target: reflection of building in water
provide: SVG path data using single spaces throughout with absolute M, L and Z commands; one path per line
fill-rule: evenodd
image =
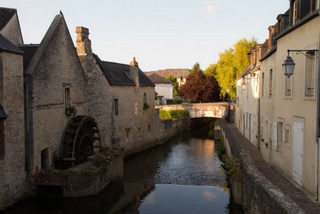
M 139 213 L 140 201 L 145 197 L 154 189 L 155 185 L 156 184 L 140 184 L 136 183 L 134 184 L 130 184 L 124 183 L 123 186 L 123 194 L 113 206 L 111 210 L 107 213 L 113 214 L 111 213 L 117 213 L 122 210 L 122 211 L 126 208 L 124 207 L 130 206 L 130 213 Z M 132 205 L 135 204 L 134 206 Z

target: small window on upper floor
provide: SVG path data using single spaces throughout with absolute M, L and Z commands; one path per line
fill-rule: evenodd
M 285 97 L 290 98 L 292 97 L 292 75 L 289 77 L 288 77 L 284 75 L 285 81 Z
M 139 127 L 138 130 L 138 135 L 140 138 L 141 134 L 141 127 Z
M 273 73 L 272 69 L 270 69 L 269 76 L 269 97 L 273 96 L 272 95 L 272 91 L 273 83 L 272 84 L 273 80 Z
M 261 88 L 261 96 L 264 97 L 264 89 L 265 75 L 263 71 L 262 75 L 262 79 Z
M 305 92 L 305 96 L 310 97 L 314 96 L 314 91 L 315 75 L 316 63 L 316 59 L 315 52 L 313 51 L 309 51 L 306 53 L 305 60 L 305 86 L 304 90 Z
M 148 128 L 148 133 L 151 133 L 151 125 L 148 125 L 147 130 Z
M 115 115 L 118 115 L 119 112 L 118 107 L 118 99 L 115 99 L 114 102 Z
M 69 106 L 70 108 L 71 104 L 71 99 L 70 88 L 65 88 L 65 106 L 68 107 Z

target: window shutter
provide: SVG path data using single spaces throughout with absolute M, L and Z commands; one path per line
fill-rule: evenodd
M 278 147 L 277 136 L 277 128 L 278 126 L 277 121 L 273 121 L 273 147 L 275 151 L 278 151 Z

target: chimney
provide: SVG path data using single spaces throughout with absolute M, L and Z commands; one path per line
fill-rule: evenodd
M 89 54 L 90 55 L 92 55 L 91 42 L 89 38 L 89 29 L 84 27 L 83 27 L 79 26 L 81 27 L 76 27 L 77 38 L 76 41 L 76 48 L 78 56 L 80 60 L 81 63 L 85 57 Z
M 130 63 L 130 75 L 131 79 L 135 82 L 136 86 L 139 87 L 139 72 L 138 61 L 137 63 L 135 57 L 133 57 L 133 59 Z
M 275 44 L 273 44 L 274 32 L 274 26 L 269 26 L 268 31 L 269 29 L 269 33 L 268 46 L 268 50 L 272 48 L 271 47 Z

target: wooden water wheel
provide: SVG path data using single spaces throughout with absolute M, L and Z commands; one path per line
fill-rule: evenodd
M 100 140 L 99 131 L 96 123 L 93 118 L 85 116 L 76 116 L 71 119 L 66 127 L 62 138 L 60 150 L 60 157 L 64 167 L 61 168 L 68 168 L 74 165 L 76 165 L 86 161 L 87 157 L 99 152 Z

